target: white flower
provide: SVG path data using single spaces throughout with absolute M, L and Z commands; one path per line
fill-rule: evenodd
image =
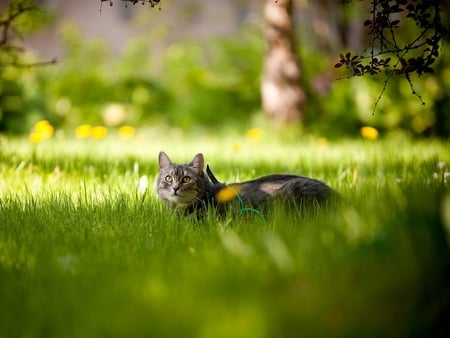
M 140 177 L 137 189 L 138 194 L 142 195 L 145 194 L 146 191 L 148 187 L 148 179 L 146 175 L 144 175 Z
M 446 185 L 449 180 L 450 182 L 450 172 L 444 172 L 443 176 L 444 178 L 444 182 Z
M 441 161 L 437 163 L 437 168 L 442 170 L 443 169 L 446 167 L 446 162 L 442 161 Z

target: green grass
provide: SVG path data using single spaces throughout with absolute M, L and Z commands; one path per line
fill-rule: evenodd
M 0 138 L 0 337 L 246 337 L 436 337 L 450 302 L 449 284 L 450 259 L 445 229 L 450 226 L 445 212 L 450 206 L 444 175 L 450 164 L 450 143 L 442 141 L 414 141 L 401 137 L 372 141 L 344 141 L 324 143 L 312 138 L 283 141 L 267 138 L 256 144 L 241 138 L 204 136 L 196 139 L 175 134 L 144 136 L 128 142 L 111 138 L 103 141 L 53 140 L 32 146 L 26 140 Z M 175 218 L 158 202 L 153 188 L 157 172 L 157 153 L 164 149 L 175 162 L 187 162 L 200 150 L 220 180 L 230 182 L 275 172 L 290 172 L 316 177 L 328 183 L 343 195 L 342 208 L 313 215 L 288 215 L 280 207 L 262 220 L 257 214 L 248 214 L 217 220 L 211 215 L 203 222 Z M 137 188 L 143 175 L 148 177 L 148 191 Z

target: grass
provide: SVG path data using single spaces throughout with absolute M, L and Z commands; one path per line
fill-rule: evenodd
M 448 220 L 445 216 L 450 204 L 444 176 L 450 165 L 450 144 L 442 140 L 414 141 L 400 136 L 373 141 L 353 140 L 334 142 L 306 138 L 288 142 L 267 138 L 255 143 L 242 138 L 204 136 L 196 139 L 176 135 L 147 135 L 127 142 L 111 138 L 102 141 L 52 140 L 32 146 L 24 139 L 0 138 L 0 337 L 312 337 L 408 337 L 439 336 L 450 304 L 449 279 Z M 328 183 L 342 194 L 344 201 L 341 208 L 316 215 L 288 215 L 279 207 L 264 219 L 251 213 L 219 220 L 210 215 L 204 222 L 175 218 L 157 200 L 153 187 L 157 172 L 157 153 L 164 149 L 176 162 L 187 162 L 200 150 L 220 180 L 230 182 L 275 172 L 290 172 L 316 177 Z M 149 180 L 148 189 L 143 189 L 144 175 Z

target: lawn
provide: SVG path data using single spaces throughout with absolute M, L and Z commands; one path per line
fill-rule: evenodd
M 310 137 L 278 140 L 268 135 L 186 137 L 176 131 L 160 134 L 149 131 L 127 141 L 111 136 L 101 140 L 70 140 L 61 136 L 33 145 L 27 139 L 0 137 L 0 338 L 21 337 L 215 337 L 438 337 L 447 320 L 445 313 L 450 304 L 450 257 L 448 244 L 450 225 L 450 176 L 450 142 L 434 140 L 412 140 L 401 135 L 372 140 L 350 140 L 332 141 Z M 239 181 L 274 172 L 302 174 L 324 180 L 342 194 L 342 205 L 335 210 L 324 210 L 318 214 L 286 214 L 280 205 L 271 214 L 246 213 L 217 220 L 211 212 L 203 222 L 175 217 L 156 199 L 154 188 L 157 171 L 157 153 L 165 150 L 176 163 L 187 162 L 198 152 L 202 152 L 218 178 L 227 182 Z

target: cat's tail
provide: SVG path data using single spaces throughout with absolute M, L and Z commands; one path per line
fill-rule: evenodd
M 208 164 L 206 167 L 206 171 L 207 175 L 213 184 L 220 184 L 221 182 L 217 180 L 217 179 L 211 170 Z

